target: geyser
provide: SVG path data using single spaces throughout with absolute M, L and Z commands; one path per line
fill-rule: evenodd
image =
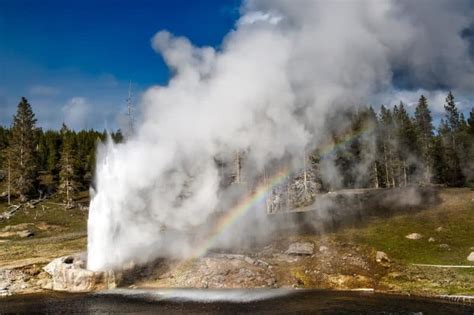
M 124 143 L 115 145 L 108 143 L 99 147 L 96 178 L 96 194 L 91 202 L 88 225 L 88 269 L 95 270 L 117 268 L 130 261 L 145 262 L 159 256 L 189 257 L 193 253 L 194 239 L 187 232 L 198 228 L 230 199 L 238 199 L 240 195 L 220 186 L 221 177 L 217 160 L 230 164 L 236 152 L 246 152 L 243 170 L 249 182 L 255 181 L 265 170 L 282 161 L 296 169 L 304 162 L 304 151 L 316 147 L 325 134 L 324 125 L 327 115 L 344 106 L 354 106 L 381 99 L 402 93 L 394 84 L 394 73 L 403 74 L 406 82 L 431 91 L 440 86 L 471 89 L 474 82 L 474 66 L 469 55 L 469 44 L 462 36 L 462 31 L 469 26 L 472 8 L 468 1 L 375 1 L 339 2 L 310 0 L 297 2 L 272 0 L 268 1 L 245 1 L 241 9 L 242 15 L 219 48 L 193 46 L 186 38 L 176 37 L 165 31 L 158 32 L 152 39 L 152 47 L 162 56 L 174 74 L 166 86 L 152 87 L 144 94 L 141 107 L 142 119 L 134 134 Z M 252 231 L 247 229 L 245 235 L 224 235 L 226 244 L 252 237 Z M 266 226 L 259 226 L 257 233 L 265 232 Z

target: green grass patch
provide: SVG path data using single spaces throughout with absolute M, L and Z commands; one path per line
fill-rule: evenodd
M 443 264 L 468 265 L 467 257 L 474 245 L 474 211 L 473 192 L 466 189 L 446 190 L 442 193 L 443 203 L 439 206 L 424 210 L 416 213 L 399 215 L 389 218 L 370 218 L 363 227 L 345 229 L 335 234 L 337 238 L 371 246 L 378 250 L 384 251 L 391 257 L 404 263 Z M 419 233 L 424 236 L 419 240 L 409 240 L 405 236 L 411 233 Z M 446 243 L 450 249 L 444 249 L 439 246 Z M 430 237 L 434 238 L 435 242 L 427 242 Z M 442 227 L 442 231 L 437 231 L 437 227 Z

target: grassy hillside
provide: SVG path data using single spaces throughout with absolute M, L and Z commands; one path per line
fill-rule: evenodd
M 474 191 L 467 189 L 444 189 L 440 195 L 442 201 L 438 206 L 416 213 L 399 215 L 389 218 L 369 218 L 364 227 L 360 228 L 349 228 L 339 232 L 335 235 L 342 240 L 350 240 L 357 243 L 369 245 L 387 253 L 392 257 L 406 263 L 433 264 L 443 264 L 464 265 L 469 263 L 466 259 L 467 255 L 474 250 Z M 419 240 L 410 240 L 404 237 L 411 233 L 419 233 L 424 237 Z M 430 237 L 434 238 L 434 242 L 427 241 Z M 447 244 L 450 248 L 443 248 L 443 244 Z

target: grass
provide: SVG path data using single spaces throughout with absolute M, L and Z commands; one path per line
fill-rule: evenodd
M 13 227 L 20 224 L 28 226 L 22 226 L 21 229 L 27 229 L 34 232 L 34 237 L 28 238 L 13 237 L 0 239 L 0 267 L 5 266 L 27 264 L 31 262 L 40 263 L 47 261 L 52 258 L 76 252 L 83 251 L 86 249 L 87 222 L 87 211 L 82 211 L 77 208 L 71 209 L 65 209 L 61 202 L 60 198 L 56 196 L 43 201 L 31 208 L 27 207 L 23 207 L 12 217 L 8 220 L 0 221 L 0 232 L 8 226 Z M 88 191 L 79 193 L 78 202 L 85 203 L 88 199 Z M 4 201 L 0 201 L 0 212 L 6 211 L 8 204 Z
M 387 218 L 369 218 L 363 227 L 347 228 L 334 233 L 333 237 L 342 242 L 352 242 L 386 252 L 390 258 L 397 263 L 402 274 L 401 278 L 392 278 L 388 276 L 381 280 L 387 287 L 400 292 L 408 292 L 418 294 L 451 294 L 474 295 L 474 269 L 466 269 L 422 267 L 411 266 L 414 264 L 469 265 L 474 266 L 474 262 L 470 262 L 466 259 L 470 252 L 474 251 L 474 190 L 467 188 L 462 189 L 443 189 L 440 195 L 442 202 L 438 205 L 416 213 L 407 213 Z M 424 236 L 419 240 L 409 240 L 404 237 L 411 233 L 419 233 Z M 449 244 L 449 250 L 440 248 L 440 244 Z M 435 238 L 435 242 L 428 242 L 429 237 Z M 442 231 L 436 231 L 438 227 L 442 227 Z
M 408 264 L 418 263 L 423 264 L 442 264 L 465 265 L 474 264 L 467 261 L 467 257 L 474 245 L 474 192 L 469 189 L 446 189 L 441 192 L 442 204 L 417 213 L 400 215 L 389 218 L 370 218 L 363 228 L 349 228 L 337 233 L 336 237 L 342 240 L 351 240 L 356 243 L 367 245 L 385 252 L 391 257 Z M 404 237 L 411 233 L 419 233 L 424 236 L 419 240 L 409 240 Z M 449 244 L 449 250 L 440 248 L 440 244 Z M 436 242 L 427 242 L 430 237 L 434 238 Z M 441 226 L 442 231 L 435 231 Z

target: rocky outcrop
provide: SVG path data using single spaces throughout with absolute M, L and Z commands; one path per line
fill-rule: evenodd
M 289 255 L 312 255 L 314 252 L 314 244 L 310 242 L 296 242 L 291 244 L 290 243 L 289 247 L 285 253 Z
M 86 267 L 85 253 L 72 255 L 56 258 L 43 268 L 51 277 L 51 282 L 42 284 L 44 288 L 60 291 L 79 292 L 85 292 L 98 290 L 116 288 L 116 277 L 114 271 L 96 272 L 85 269 Z

